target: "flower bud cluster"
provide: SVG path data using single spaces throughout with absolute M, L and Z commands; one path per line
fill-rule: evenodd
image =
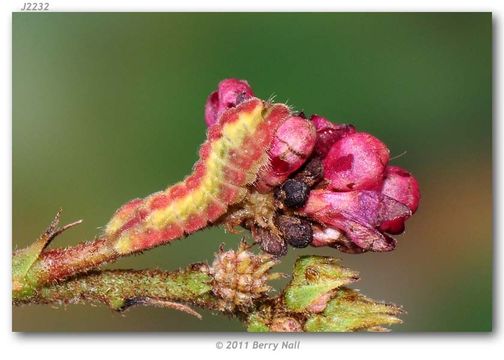
M 260 170 L 253 190 L 261 193 L 274 193 L 279 204 L 274 229 L 252 229 L 257 242 L 264 242 L 263 250 L 278 255 L 286 254 L 285 242 L 295 247 L 316 246 L 330 246 L 349 253 L 359 253 L 367 251 L 389 251 L 395 249 L 396 241 L 389 236 L 404 232 L 406 220 L 417 210 L 420 198 L 419 184 L 411 173 L 397 166 L 389 165 L 390 151 L 384 143 L 369 133 L 359 131 L 352 125 L 334 123 L 319 115 L 314 115 L 308 120 L 303 113 L 293 114 L 279 125 L 268 150 L 269 164 Z M 206 121 L 209 126 L 217 121 L 221 113 L 254 94 L 247 81 L 235 79 L 226 79 L 219 84 L 218 89 L 209 96 L 205 110 Z M 270 238 L 276 241 L 262 241 Z M 278 239 L 281 234 L 284 239 Z

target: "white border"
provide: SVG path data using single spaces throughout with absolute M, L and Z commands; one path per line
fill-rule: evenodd
M 296 337 L 281 335 L 274 336 L 273 341 L 301 339 L 301 350 L 292 352 L 236 351 L 216 350 L 215 343 L 219 340 L 271 340 L 271 337 L 248 334 L 155 334 L 37 335 L 11 334 L 10 273 L 11 239 L 11 26 L 11 11 L 19 11 L 24 1 L 12 1 L 8 3 L 0 0 L 0 72 L 1 76 L 0 89 L 1 100 L 0 111 L 0 156 L 2 168 L 0 195 L 0 228 L 2 245 L 2 290 L 0 300 L 1 337 L 0 348 L 2 359 L 86 359 L 90 358 L 103 359 L 111 358 L 124 360 L 141 358 L 172 359 L 189 354 L 209 358 L 216 356 L 222 358 L 278 356 L 294 357 L 321 356 L 338 359 L 363 358 L 413 359 L 429 357 L 440 358 L 477 358 L 492 359 L 502 355 L 504 339 L 501 331 L 502 312 L 499 308 L 502 292 L 501 273 L 502 267 L 498 260 L 503 258 L 503 247 L 498 245 L 504 222 L 502 210 L 503 194 L 495 187 L 495 221 L 494 330 L 493 334 L 448 334 L 336 335 L 324 335 L 306 334 Z M 51 11 L 142 11 L 375 11 L 492 11 L 494 15 L 494 110 L 495 177 L 493 182 L 500 185 L 504 146 L 499 144 L 503 137 L 504 126 L 500 126 L 500 105 L 504 99 L 498 85 L 502 84 L 502 72 L 498 70 L 502 56 L 502 31 L 500 22 L 504 12 L 504 1 L 438 1 L 428 0 L 420 2 L 366 0 L 331 3 L 327 0 L 291 1 L 261 0 L 247 1 L 199 0 L 185 0 L 179 3 L 151 0 L 108 0 L 49 0 Z
M 215 0 L 211 1 L 199 0 L 170 1 L 158 0 L 51 0 L 42 2 L 50 2 L 50 11 L 68 11 L 107 12 L 111 11 L 126 12 L 188 11 L 196 11 L 201 12 L 210 11 L 214 12 L 225 11 L 358 11 L 362 12 L 371 11 L 385 12 L 390 11 L 413 11 L 417 12 L 448 11 L 491 11 L 499 7 L 499 1 L 490 1 L 486 0 L 478 1 L 461 0 L 455 1 L 413 1 L 387 0 L 383 1 L 369 0 L 331 2 L 326 0 L 292 0 L 286 1 L 272 0 L 237 1 Z M 15 0 L 7 7 L 11 11 L 19 11 L 25 1 Z

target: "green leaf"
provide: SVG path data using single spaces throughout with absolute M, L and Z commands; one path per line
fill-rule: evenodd
M 34 243 L 23 249 L 14 252 L 12 260 L 12 270 L 13 292 L 18 296 L 29 296 L 35 291 L 36 285 L 36 279 L 30 279 L 26 277 L 28 273 L 40 256 L 42 252 L 53 239 L 64 231 L 72 227 L 81 223 L 81 220 L 72 223 L 59 228 L 58 226 L 62 210 L 60 209 L 45 231 Z
M 309 317 L 304 326 L 305 331 L 310 332 L 350 332 L 366 330 L 369 331 L 387 331 L 384 327 L 403 322 L 396 316 L 404 312 L 401 308 L 393 304 L 388 304 L 374 301 L 361 294 L 356 290 L 343 288 L 336 291 L 335 295 L 321 314 L 313 315 Z
M 285 303 L 288 310 L 295 312 L 303 312 L 315 301 L 321 296 L 340 287 L 351 283 L 358 280 L 358 273 L 339 265 L 339 260 L 330 257 L 314 256 L 303 256 L 297 260 L 294 267 L 293 278 L 287 287 L 284 294 Z

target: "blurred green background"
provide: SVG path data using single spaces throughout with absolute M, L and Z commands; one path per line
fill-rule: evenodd
M 418 213 L 411 219 L 396 251 L 385 254 L 344 255 L 333 249 L 290 250 L 279 270 L 289 273 L 296 256 L 315 253 L 341 257 L 346 265 L 361 272 L 362 279 L 356 286 L 369 296 L 404 305 L 408 312 L 403 325 L 395 326 L 393 331 L 490 331 L 492 327 L 492 21 L 491 13 L 388 13 L 194 14 L 172 13 L 14 13 L 13 26 L 13 248 L 26 246 L 43 231 L 59 207 L 64 207 L 63 222 L 83 218 L 85 223 L 55 240 L 58 247 L 93 238 L 123 202 L 164 188 L 189 173 L 206 132 L 202 113 L 206 97 L 221 79 L 232 76 L 248 80 L 259 97 L 266 98 L 275 93 L 277 101 L 288 103 L 305 112 L 322 114 L 334 121 L 354 123 L 360 130 L 371 132 L 390 146 L 392 157 L 407 152 L 391 162 L 411 170 L 419 180 L 423 196 Z M 173 310 L 135 308 L 121 316 L 105 308 L 77 305 L 56 309 L 45 306 L 13 308 L 14 331 L 128 331 L 199 330 L 242 331 L 240 322 L 203 311 L 203 321 Z M 174 269 L 192 262 L 210 260 L 221 242 L 235 248 L 239 237 L 225 234 L 222 229 L 213 229 L 137 256 L 120 260 L 113 267 Z

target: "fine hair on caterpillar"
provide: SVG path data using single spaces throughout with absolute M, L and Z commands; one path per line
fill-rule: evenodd
M 150 195 L 143 199 L 135 199 L 122 206 L 114 215 L 106 226 L 105 235 L 114 245 L 116 251 L 122 254 L 157 246 L 192 233 L 205 227 L 226 213 L 228 207 L 243 200 L 249 191 L 248 187 L 256 182 L 259 171 L 268 165 L 269 159 L 267 152 L 275 135 L 275 129 L 291 115 L 290 109 L 282 104 L 272 104 L 256 98 L 248 98 L 235 107 L 229 109 L 220 116 L 219 121 L 208 129 L 207 139 L 200 148 L 199 159 L 194 166 L 192 174 L 180 182 L 164 190 Z

